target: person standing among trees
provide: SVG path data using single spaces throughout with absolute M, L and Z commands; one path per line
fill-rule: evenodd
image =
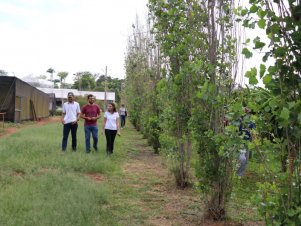
M 114 103 L 109 103 L 108 106 L 107 110 L 104 115 L 103 128 L 104 133 L 105 131 L 106 141 L 106 149 L 107 155 L 109 155 L 113 154 L 114 147 L 114 143 L 116 135 L 117 133 L 120 137 L 119 119 L 119 115 L 117 111 L 116 112 L 116 107 Z
M 72 149 L 75 153 L 77 145 L 77 134 L 78 122 L 80 119 L 81 114 L 80 107 L 78 103 L 74 101 L 74 94 L 70 91 L 67 96 L 68 97 L 68 101 L 63 104 L 62 114 L 62 118 L 61 121 L 64 126 L 63 129 L 62 150 L 62 152 L 65 152 L 67 147 L 68 137 L 71 130 L 72 140 Z
M 122 104 L 120 109 L 119 110 L 120 117 L 121 123 L 121 128 L 123 128 L 125 126 L 126 122 L 127 113 L 127 109 L 126 109 L 124 104 Z
M 90 94 L 87 96 L 88 102 L 86 105 L 84 105 L 81 111 L 81 117 L 86 120 L 85 121 L 84 128 L 85 133 L 85 137 L 86 153 L 90 153 L 91 152 L 90 143 L 90 139 L 92 133 L 93 143 L 93 147 L 96 152 L 98 149 L 97 145 L 98 143 L 98 130 L 97 121 L 101 116 L 101 112 L 100 107 L 96 104 L 94 103 L 95 99 L 93 95 Z
M 242 135 L 243 136 L 243 140 L 250 142 L 254 139 L 253 138 L 251 131 L 252 130 L 256 127 L 254 123 L 251 120 L 251 111 L 249 108 L 245 108 L 245 112 L 246 114 L 245 116 L 241 118 L 241 122 L 239 126 L 239 131 L 241 136 Z M 239 162 L 239 166 L 237 170 L 237 175 L 241 177 L 244 175 L 250 156 L 250 152 L 246 143 L 244 149 L 240 151 Z

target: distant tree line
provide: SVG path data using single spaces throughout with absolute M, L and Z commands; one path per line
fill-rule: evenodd
M 78 73 L 73 74 L 73 84 L 68 84 L 66 83 L 66 79 L 70 73 L 63 71 L 57 73 L 57 77 L 59 77 L 59 79 L 54 79 L 53 74 L 56 71 L 52 68 L 49 68 L 46 72 L 50 73 L 51 77 L 51 81 L 54 83 L 54 87 L 57 88 L 71 88 L 80 90 L 97 91 L 102 91 L 115 92 L 116 96 L 116 102 L 120 103 L 121 96 L 122 86 L 124 82 L 124 79 L 113 78 L 110 76 L 101 75 L 97 73 L 93 73 L 88 71 L 76 72 Z
M 66 79 L 69 75 L 69 73 L 65 71 L 58 71 L 57 74 L 54 68 L 50 68 L 45 71 L 50 74 L 49 79 L 47 75 L 41 75 L 37 77 L 38 79 L 47 80 L 53 83 L 53 88 L 71 88 L 80 90 L 93 91 L 102 91 L 115 92 L 116 98 L 116 102 L 119 103 L 121 99 L 121 95 L 122 89 L 124 83 L 124 79 L 113 78 L 110 76 L 101 75 L 97 73 L 93 73 L 88 71 L 78 72 L 73 75 L 73 84 L 66 83 Z M 0 76 L 8 76 L 8 73 L 4 70 L 0 69 Z M 36 80 L 34 86 L 42 86 Z
M 124 82 L 124 80 L 123 79 L 113 78 L 109 76 L 106 77 L 105 75 L 94 74 L 88 71 L 83 71 L 85 72 L 77 72 L 74 76 L 74 82 L 71 88 L 77 89 L 80 90 L 101 91 L 115 92 L 116 96 L 116 102 L 120 103 L 121 97 L 122 86 Z

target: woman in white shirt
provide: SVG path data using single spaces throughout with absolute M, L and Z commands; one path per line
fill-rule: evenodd
M 116 137 L 116 134 L 120 135 L 119 116 L 118 112 L 116 111 L 116 107 L 114 103 L 109 103 L 108 106 L 107 110 L 104 115 L 103 128 L 106 138 L 106 150 L 108 155 L 112 154 L 113 153 L 115 137 Z

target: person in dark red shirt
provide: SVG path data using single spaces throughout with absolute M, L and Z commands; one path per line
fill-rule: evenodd
M 91 95 L 87 95 L 88 103 L 82 107 L 81 114 L 81 118 L 85 119 L 85 123 L 84 127 L 85 135 L 86 153 L 90 153 L 91 149 L 90 148 L 90 139 L 92 133 L 93 141 L 93 147 L 96 152 L 98 150 L 97 146 L 98 142 L 98 128 L 97 121 L 101 116 L 101 111 L 98 105 L 94 103 L 96 101 L 95 100 L 94 96 L 90 94 Z

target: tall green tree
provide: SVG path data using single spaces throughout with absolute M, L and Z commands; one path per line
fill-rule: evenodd
M 144 30 L 140 23 L 138 17 L 136 23 L 132 26 L 133 32 L 129 39 L 128 48 L 125 62 L 126 74 L 126 78 L 124 84 L 124 92 L 125 98 L 131 121 L 137 129 L 141 131 L 148 140 L 149 144 L 153 146 L 156 152 L 159 152 L 160 147 L 159 136 L 161 130 L 159 124 L 159 118 L 160 112 L 159 108 L 157 84 L 160 79 L 160 72 L 161 68 L 160 61 L 160 52 L 158 47 L 155 42 L 155 36 L 150 32 L 151 22 L 149 19 L 147 25 L 147 30 Z
M 54 78 L 53 77 L 54 72 L 55 74 L 55 70 L 53 68 L 49 68 L 46 72 L 50 74 L 50 81 L 53 81 Z
M 73 88 L 80 90 L 88 90 L 93 91 L 96 86 L 96 79 L 97 75 L 87 71 L 83 71 L 85 72 L 77 72 L 74 76 L 74 83 L 72 87 Z
M 260 132 L 270 134 L 271 140 L 262 139 L 253 147 L 254 151 L 261 153 L 263 165 L 266 171 L 265 183 L 259 183 L 259 193 L 257 197 L 260 212 L 264 217 L 267 225 L 301 225 L 301 179 L 300 175 L 301 147 L 301 112 L 300 90 L 301 72 L 301 59 L 300 54 L 301 44 L 300 40 L 301 34 L 301 8 L 299 0 L 290 0 L 276 1 L 268 0 L 264 1 L 254 0 L 249 0 L 250 7 L 244 8 L 240 8 L 239 12 L 243 20 L 243 25 L 250 29 L 264 29 L 266 36 L 265 38 L 257 37 L 244 48 L 244 53 L 249 59 L 252 55 L 252 48 L 258 51 L 264 51 L 265 53 L 262 59 L 262 63 L 259 68 L 253 68 L 245 74 L 249 79 L 249 83 L 256 87 L 259 77 L 264 82 L 265 89 L 257 88 L 253 95 L 255 101 L 251 101 L 254 107 L 260 116 L 256 122 Z M 280 174 L 268 160 L 271 157 L 281 159 L 282 170 Z M 273 62 L 271 66 L 267 67 L 267 61 Z
M 242 141 L 237 132 L 237 121 L 243 113 L 243 99 L 233 96 L 233 87 L 238 58 L 237 53 L 238 45 L 236 44 L 237 40 L 233 34 L 237 34 L 234 24 L 236 17 L 234 13 L 235 6 L 234 1 L 215 0 L 200 4 L 201 9 L 198 14 L 205 15 L 204 25 L 207 26 L 203 30 L 206 34 L 205 41 L 207 50 L 203 60 L 200 69 L 205 77 L 195 102 L 196 105 L 192 119 L 195 130 L 194 134 L 197 140 L 200 162 L 198 176 L 202 184 L 202 191 L 207 194 L 208 200 L 207 213 L 209 218 L 217 220 L 225 219 L 226 213 L 226 205 L 229 200 L 232 189 L 232 181 L 235 170 L 236 157 L 240 148 Z M 226 117 L 231 120 L 231 124 L 226 127 L 223 120 Z M 228 105 L 228 110 L 224 107 Z M 201 110 L 202 115 L 198 114 Z M 228 112 L 232 113 L 227 115 Z
M 129 55 L 126 62 L 127 73 L 133 76 L 127 77 L 126 85 L 133 94 L 144 99 L 136 98 L 136 102 L 130 105 L 133 107 L 135 123 L 140 127 L 145 124 L 145 119 L 139 116 L 143 112 L 140 108 L 141 103 L 145 103 L 146 90 L 144 85 L 148 82 L 147 71 L 152 75 L 157 71 L 159 80 L 155 80 L 155 102 L 159 107 L 159 111 L 160 145 L 168 157 L 172 171 L 179 186 L 183 188 L 190 183 L 190 175 L 191 159 L 193 143 L 197 144 L 197 148 L 200 158 L 199 170 L 197 175 L 202 184 L 202 191 L 206 194 L 208 199 L 207 212 L 209 217 L 217 220 L 224 219 L 226 211 L 226 205 L 231 193 L 232 178 L 235 168 L 235 162 L 241 139 L 236 132 L 236 126 L 224 127 L 223 120 L 226 113 L 224 108 L 226 104 L 236 103 L 235 107 L 231 108 L 233 119 L 238 118 L 242 112 L 242 101 L 232 100 L 231 94 L 237 65 L 237 52 L 234 26 L 235 16 L 233 11 L 235 2 L 218 0 L 205 2 L 190 0 L 161 1 L 149 0 L 149 8 L 152 24 L 152 32 L 154 38 L 149 46 L 155 45 L 159 50 L 159 54 L 157 66 L 160 70 L 154 70 L 148 65 L 150 53 L 142 48 L 147 41 L 140 33 L 132 39 L 134 48 L 129 49 Z
M 195 44 L 198 43 L 201 49 L 203 41 L 201 33 L 196 32 L 198 27 L 192 11 L 191 5 L 179 0 L 175 1 L 152 1 L 149 1 L 149 8 L 154 22 L 153 31 L 156 35 L 156 39 L 160 47 L 162 60 L 165 64 L 164 77 L 160 83 L 159 87 L 162 98 L 161 104 L 165 120 L 162 126 L 164 133 L 161 138 L 161 142 L 169 145 L 164 145 L 166 150 L 172 150 L 170 154 L 175 160 L 173 170 L 178 185 L 183 188 L 189 184 L 190 174 L 190 163 L 192 143 L 192 135 L 189 126 L 189 122 L 192 112 L 192 97 L 198 84 L 198 75 L 192 71 L 198 69 L 196 64 L 199 59 L 195 50 Z M 174 140 L 171 143 L 167 140 Z
M 61 72 L 58 72 L 57 76 L 60 78 L 60 87 L 63 88 L 64 88 L 65 79 L 66 79 L 69 73 L 67 72 L 63 72 L 65 71 Z
M 123 79 L 113 78 L 110 76 L 100 75 L 96 81 L 96 84 L 95 91 L 104 91 L 106 86 L 108 91 L 115 92 L 116 98 L 116 102 L 119 103 L 120 103 L 121 99 L 121 94 L 122 88 L 124 81 Z

